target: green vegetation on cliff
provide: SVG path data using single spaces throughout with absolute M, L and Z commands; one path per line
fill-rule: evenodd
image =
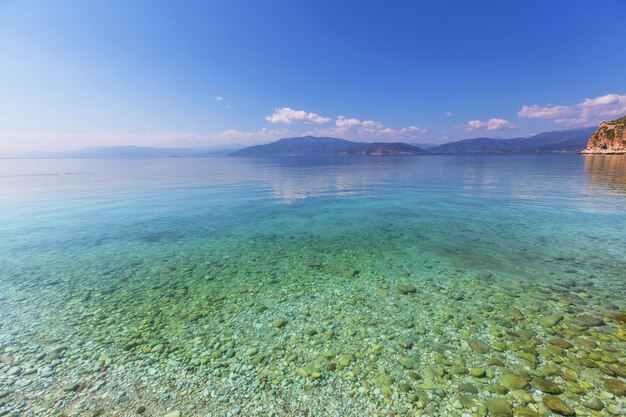
M 626 124 L 626 116 L 622 116 L 624 117 L 618 118 L 618 119 L 607 122 L 609 124 L 613 125 L 622 124 Z

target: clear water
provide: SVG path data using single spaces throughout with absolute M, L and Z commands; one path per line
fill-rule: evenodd
M 114 358 L 132 355 L 134 371 L 159 366 L 161 376 L 173 375 L 177 365 L 207 380 L 218 378 L 214 361 L 247 361 L 237 349 L 234 358 L 210 357 L 201 366 L 198 361 L 213 350 L 214 341 L 226 334 L 237 340 L 243 351 L 248 343 L 266 353 L 254 370 L 261 376 L 285 359 L 273 344 L 297 353 L 300 368 L 315 361 L 304 352 L 311 347 L 304 334 L 306 327 L 335 328 L 335 335 L 319 341 L 321 347 L 343 349 L 352 342 L 345 336 L 345 317 L 374 317 L 365 328 L 389 337 L 389 317 L 406 313 L 389 311 L 390 305 L 403 309 L 407 296 L 396 294 L 395 285 L 413 284 L 426 299 L 437 300 L 445 287 L 440 305 L 421 306 L 412 318 L 427 328 L 420 336 L 423 343 L 447 341 L 452 344 L 471 335 L 491 336 L 477 325 L 430 333 L 428 314 L 474 314 L 490 302 L 480 291 L 514 291 L 516 299 L 565 279 L 588 285 L 589 311 L 600 311 L 603 304 L 622 311 L 626 265 L 626 162 L 625 156 L 520 155 L 516 156 L 450 156 L 301 159 L 267 159 L 211 158 L 0 160 L 0 278 L 3 321 L 0 328 L 3 347 L 27 342 L 29 331 L 39 332 L 42 346 L 78 341 Z M 385 402 L 385 393 L 368 388 L 364 398 L 353 400 L 365 410 L 414 410 L 405 396 Z M 142 349 L 163 342 L 178 348 L 172 353 L 158 357 Z M 294 386 L 324 384 L 337 376 L 323 373 L 322 380 L 295 377 Z M 548 314 L 539 298 L 540 309 L 528 307 L 527 317 Z M 324 309 L 342 316 L 341 324 L 329 324 Z M 380 365 L 391 374 L 396 371 L 381 353 Z M 72 411 L 73 399 L 62 406 L 46 404 L 41 406 Z M 289 322 L 283 330 L 270 325 L 279 317 Z M 373 302 L 376 291 L 394 299 Z M 274 335 L 265 342 L 253 340 L 266 332 Z M 351 314 L 329 307 L 345 303 Z M 294 372 L 287 361 L 280 372 Z M 261 403 L 248 398 L 243 405 Z M 537 298 L 523 305 L 536 305 Z M 159 403 L 168 409 L 168 399 Z

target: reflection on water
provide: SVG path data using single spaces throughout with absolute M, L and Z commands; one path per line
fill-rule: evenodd
M 613 191 L 622 196 L 626 196 L 626 155 L 584 155 L 584 170 L 589 179 L 590 183 L 597 187 L 601 187 Z

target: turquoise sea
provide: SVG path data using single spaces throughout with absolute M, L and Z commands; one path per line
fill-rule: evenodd
M 84 159 L 0 159 L 0 415 L 180 415 L 184 416 L 279 415 L 459 415 L 619 415 L 625 411 L 626 311 L 626 156 L 530 155 L 254 159 L 228 158 Z

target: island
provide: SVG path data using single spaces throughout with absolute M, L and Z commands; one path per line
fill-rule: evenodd
M 284 138 L 268 144 L 252 146 L 237 151 L 230 154 L 230 156 L 281 157 L 306 156 L 337 156 L 360 155 L 412 155 L 425 154 L 424 150 L 418 147 L 404 143 L 397 142 L 393 143 L 376 142 L 372 143 L 362 142 L 356 142 L 330 137 L 323 137 L 303 136 L 305 137 Z

